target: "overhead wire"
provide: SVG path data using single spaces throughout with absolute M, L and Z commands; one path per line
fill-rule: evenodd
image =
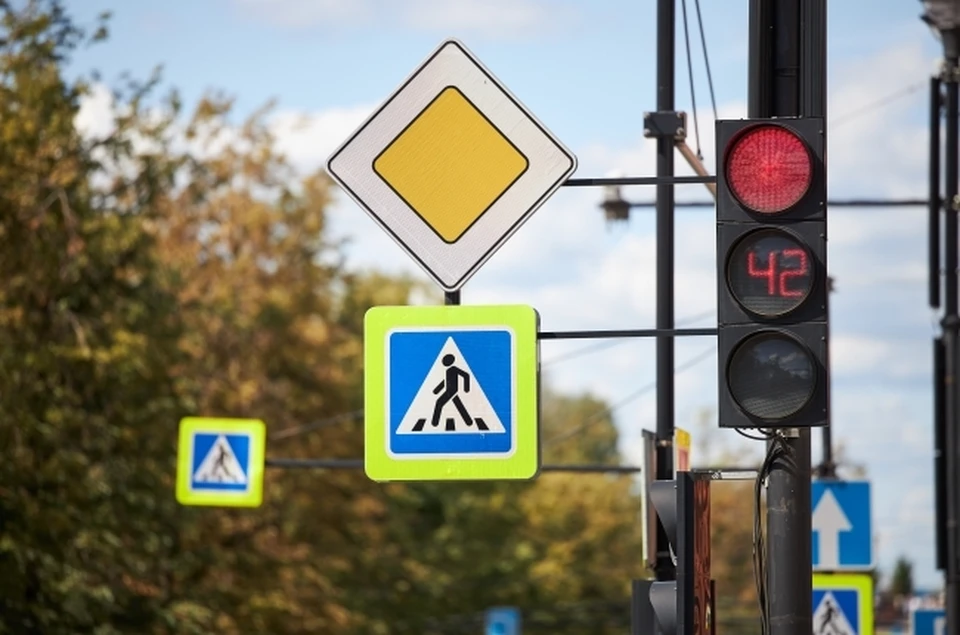
M 696 149 L 697 158 L 703 159 L 702 155 L 700 142 L 699 127 L 696 104 L 695 89 L 693 70 L 693 63 L 691 51 L 688 24 L 686 0 L 682 0 L 682 11 L 684 36 L 688 73 L 691 97 L 691 103 L 694 126 Z
M 576 435 L 601 420 L 605 416 L 610 414 L 650 392 L 656 388 L 658 382 L 654 381 L 643 386 L 612 405 L 604 408 L 596 412 L 581 423 L 544 442 L 543 446 L 547 447 L 555 445 Z M 716 348 L 712 346 L 675 368 L 674 375 L 678 375 L 707 359 L 715 352 Z
M 715 121 L 718 117 L 718 113 L 710 64 L 704 26 L 700 6 L 700 0 L 695 0 L 695 6 L 701 39 L 709 90 L 714 117 Z
M 343 413 L 298 426 L 281 430 L 269 436 L 272 441 L 281 440 L 289 438 L 336 424 L 355 420 L 362 416 L 364 412 L 363 408 Z
M 928 86 L 928 82 L 924 81 L 911 84 L 889 94 L 874 101 L 868 103 L 842 115 L 832 118 L 829 124 L 832 129 L 841 124 L 852 121 L 867 112 L 886 107 L 892 104 L 898 100 Z

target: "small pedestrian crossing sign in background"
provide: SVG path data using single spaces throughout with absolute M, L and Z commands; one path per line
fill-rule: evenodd
M 373 307 L 365 318 L 365 465 L 368 476 L 375 480 L 464 480 L 533 478 L 539 470 L 537 313 L 529 306 L 409 306 L 400 307 Z
M 833 574 L 826 573 L 813 575 L 813 635 L 874 635 L 873 615 L 873 582 L 870 574 Z
M 183 505 L 257 507 L 262 503 L 263 475 L 265 452 L 265 426 L 261 420 L 224 419 L 188 417 L 180 422 L 176 499 Z

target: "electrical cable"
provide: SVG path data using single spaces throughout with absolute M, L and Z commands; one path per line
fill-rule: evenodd
M 710 96 L 715 120 L 718 118 L 718 114 L 710 64 L 707 45 L 705 37 L 705 32 L 700 7 L 700 0 L 695 0 L 695 5 L 701 40 L 703 51 Z
M 896 91 L 845 114 L 832 118 L 829 124 L 832 129 L 841 124 L 854 120 L 859 116 L 867 112 L 888 106 L 899 99 L 913 93 L 922 88 L 927 87 L 929 82 L 925 81 L 906 86 Z
M 343 422 L 355 420 L 363 415 L 364 411 L 363 409 L 356 410 L 340 414 L 291 428 L 285 429 L 269 436 L 272 441 L 285 439 L 332 425 Z
M 703 160 L 700 143 L 699 128 L 696 103 L 693 71 L 693 67 L 688 26 L 687 11 L 686 0 L 682 0 L 682 8 L 684 35 L 691 97 L 691 103 L 694 126 L 697 157 Z
M 734 428 L 735 432 L 748 439 L 756 441 L 766 441 L 771 439 L 772 435 L 763 431 L 764 430 L 758 428 L 759 436 L 755 436 L 748 433 L 744 430 L 740 428 Z
M 657 382 L 653 381 L 641 387 L 618 402 L 591 415 L 587 420 L 548 440 L 543 443 L 544 448 L 557 444 L 584 430 L 598 421 L 604 416 L 613 412 L 656 388 Z M 674 371 L 675 376 L 703 361 L 715 352 L 715 347 L 710 347 L 698 355 L 677 366 Z
M 762 523 L 762 496 L 764 484 L 772 471 L 774 464 L 779 460 L 786 464 L 785 467 L 796 472 L 797 467 L 792 450 L 779 431 L 770 432 L 770 441 L 765 458 L 760 468 L 755 482 L 754 501 L 753 557 L 755 581 L 761 617 L 761 635 L 769 635 L 770 630 L 769 617 L 769 600 L 766 583 L 765 539 Z

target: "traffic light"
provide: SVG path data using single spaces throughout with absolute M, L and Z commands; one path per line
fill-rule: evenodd
M 651 582 L 649 593 L 650 604 L 661 635 L 708 635 L 711 631 L 712 586 L 710 580 L 710 567 L 709 480 L 693 478 L 690 472 L 680 471 L 674 480 L 657 480 L 650 483 L 649 498 L 668 539 L 676 566 L 676 580 Z
M 766 119 L 717 121 L 717 202 L 719 426 L 730 428 L 788 428 L 822 426 L 828 422 L 828 291 L 826 261 L 826 180 L 824 154 L 824 127 L 822 118 L 776 118 Z

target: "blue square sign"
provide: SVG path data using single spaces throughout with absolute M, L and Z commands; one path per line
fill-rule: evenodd
M 910 631 L 911 635 L 946 635 L 946 617 L 944 609 L 917 609 L 911 613 L 911 627 Z
M 865 570 L 873 567 L 873 541 L 871 515 L 871 496 L 870 483 L 866 481 L 815 480 L 812 484 L 811 494 L 812 512 L 812 569 L 819 571 Z
M 178 438 L 176 496 L 180 504 L 238 507 L 257 507 L 262 503 L 265 460 L 265 425 L 261 420 L 208 417 L 185 417 L 180 423 Z
M 250 435 L 241 433 L 233 434 L 223 434 L 196 432 L 193 437 L 193 447 L 190 485 L 192 490 L 225 491 L 245 492 L 251 487 L 250 470 Z
M 395 330 L 389 334 L 387 347 L 388 385 L 388 452 L 396 458 L 430 455 L 436 457 L 509 456 L 515 449 L 514 340 L 513 332 L 505 327 L 465 330 L 431 330 L 425 329 Z

